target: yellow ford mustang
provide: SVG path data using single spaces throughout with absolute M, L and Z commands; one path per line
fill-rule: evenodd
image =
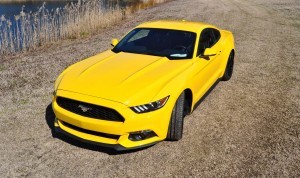
M 56 131 L 72 136 L 76 138 L 120 150 L 142 147 L 154 144 L 165 139 L 173 141 L 182 139 L 184 116 L 192 112 L 196 104 L 215 83 L 220 79 L 225 81 L 230 79 L 233 71 L 235 49 L 234 48 L 234 39 L 232 33 L 204 23 L 183 21 L 155 21 L 141 24 L 128 33 L 119 43 L 117 39 L 112 40 L 113 49 L 104 52 L 79 62 L 65 69 L 55 82 L 55 90 L 52 105 L 56 116 L 55 123 Z

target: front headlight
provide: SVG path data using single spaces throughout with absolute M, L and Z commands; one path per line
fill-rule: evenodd
M 167 102 L 169 98 L 169 96 L 166 97 L 161 99 L 157 101 L 142 105 L 131 107 L 130 107 L 134 112 L 139 113 L 144 113 L 156 110 L 162 108 Z

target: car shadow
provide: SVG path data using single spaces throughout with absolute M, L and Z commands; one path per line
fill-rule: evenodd
M 68 136 L 60 133 L 56 132 L 54 126 L 55 115 L 52 108 L 52 104 L 50 103 L 47 107 L 45 113 L 45 119 L 47 124 L 51 131 L 52 137 L 55 138 L 59 139 L 67 143 L 77 147 L 94 151 L 102 152 L 107 154 L 112 155 L 128 154 L 136 152 L 150 148 L 151 146 L 143 148 L 134 149 L 134 150 L 117 151 L 111 148 L 108 148 L 97 145 L 92 144 L 81 141 Z

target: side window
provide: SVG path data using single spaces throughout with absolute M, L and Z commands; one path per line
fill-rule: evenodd
M 218 42 L 221 36 L 220 32 L 218 31 L 220 30 L 213 29 L 212 30 L 215 40 L 214 44 Z
M 198 51 L 197 55 L 199 55 L 203 54 L 206 48 L 209 48 L 213 46 L 220 38 L 220 32 L 217 30 L 212 28 L 208 28 L 203 30 L 200 36 L 200 39 L 198 47 Z

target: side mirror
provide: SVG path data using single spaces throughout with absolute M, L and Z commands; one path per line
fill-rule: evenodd
M 118 39 L 112 39 L 111 44 L 114 48 L 118 43 L 119 42 Z
M 211 48 L 206 48 L 203 55 L 198 56 L 200 57 L 207 58 L 208 57 L 215 56 L 217 53 L 217 51 Z

